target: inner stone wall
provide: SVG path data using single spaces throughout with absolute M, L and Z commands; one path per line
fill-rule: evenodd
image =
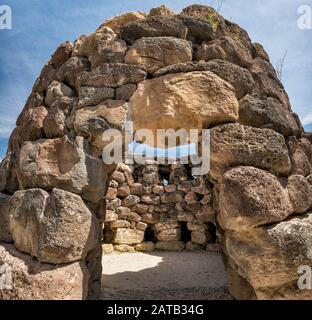
M 140 165 L 136 164 L 129 166 L 122 164 L 118 165 L 116 171 L 112 174 L 106 198 L 106 212 L 104 232 L 104 252 L 110 252 L 114 250 L 123 252 L 160 250 L 179 251 L 186 249 L 191 251 L 198 250 L 217 250 L 219 245 L 213 245 L 216 240 L 216 214 L 212 204 L 212 185 L 205 176 L 193 177 L 191 173 L 192 166 L 178 163 L 174 164 L 160 165 L 154 160 L 146 160 L 146 164 Z

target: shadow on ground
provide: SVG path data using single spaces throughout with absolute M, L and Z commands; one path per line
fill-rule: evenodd
M 227 279 L 221 255 L 217 253 L 201 252 L 183 252 L 179 253 L 171 252 L 154 252 L 152 253 L 132 253 L 104 255 L 103 260 L 102 293 L 101 299 L 104 300 L 114 299 L 119 300 L 142 300 L 146 299 L 155 300 L 226 300 L 232 299 L 229 293 L 227 283 Z

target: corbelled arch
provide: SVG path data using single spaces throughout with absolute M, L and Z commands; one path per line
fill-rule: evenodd
M 220 231 L 220 239 L 230 280 L 230 288 L 234 298 L 261 299 L 312 299 L 311 292 L 298 289 L 298 267 L 311 264 L 312 218 L 309 212 L 312 204 L 311 169 L 312 152 L 311 137 L 305 133 L 298 118 L 291 110 L 289 99 L 266 53 L 260 44 L 252 43 L 247 33 L 237 25 L 225 19 L 210 7 L 193 5 L 176 14 L 164 6 L 153 9 L 150 13 L 132 12 L 108 20 L 89 36 L 82 36 L 73 43 L 67 42 L 59 46 L 49 62 L 44 67 L 34 86 L 10 139 L 7 155 L 1 164 L 0 177 L 1 204 L 0 209 L 0 262 L 10 267 L 13 283 L 12 289 L 0 290 L 0 299 L 77 299 L 94 298 L 98 296 L 101 284 L 102 224 L 105 219 L 105 196 L 114 165 L 105 165 L 102 160 L 103 141 L 102 136 L 106 129 L 123 130 L 128 116 L 134 121 L 135 129 L 211 129 L 211 162 L 210 181 L 214 186 L 213 202 Z

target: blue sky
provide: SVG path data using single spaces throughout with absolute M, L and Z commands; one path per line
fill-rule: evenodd
M 148 11 L 153 7 L 164 4 L 178 11 L 184 7 L 195 2 L 184 0 L 175 1 L 169 0 L 95 0 L 91 1 L 79 0 L 0 0 L 0 4 L 5 4 L 11 6 L 13 13 L 13 30 L 0 30 L 0 160 L 5 153 L 8 136 L 14 127 L 15 120 L 22 109 L 29 94 L 36 77 L 59 43 L 68 40 L 72 41 L 82 34 L 88 34 L 92 32 L 106 19 L 124 12 L 135 10 Z M 312 131 L 312 92 L 311 88 L 312 68 L 312 30 L 301 30 L 297 27 L 298 7 L 303 4 L 312 5 L 312 0 L 253 0 L 250 6 L 251 1 L 241 0 L 226 0 L 220 13 L 227 18 L 239 24 L 248 31 L 253 41 L 261 42 L 270 55 L 272 63 L 276 65 L 286 50 L 288 51 L 284 67 L 283 82 L 290 97 L 293 109 L 298 113 L 307 128 Z M 211 4 L 212 0 L 196 1 L 201 4 Z

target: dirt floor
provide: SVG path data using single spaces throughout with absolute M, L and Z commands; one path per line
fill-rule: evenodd
M 184 300 L 188 299 L 193 300 L 226 300 L 231 299 L 227 286 L 227 280 L 221 256 L 217 253 L 201 252 L 183 252 L 179 253 L 165 252 L 155 252 L 151 253 L 129 253 L 104 255 L 103 260 L 102 293 L 102 300 L 116 299 L 117 300 L 142 300 L 146 299 L 157 300 Z

